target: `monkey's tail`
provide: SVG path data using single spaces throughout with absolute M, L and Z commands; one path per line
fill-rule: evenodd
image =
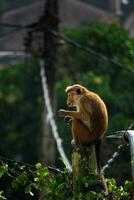
M 94 145 L 95 145 L 95 154 L 97 169 L 97 171 L 100 178 L 101 183 L 106 195 L 108 195 L 108 189 L 107 184 L 104 177 L 103 173 L 101 169 L 100 160 L 100 154 L 101 140 L 97 141 Z

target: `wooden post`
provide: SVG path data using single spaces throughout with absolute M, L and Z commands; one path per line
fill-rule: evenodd
M 75 190 L 75 186 L 76 188 L 77 183 L 81 177 L 91 177 L 91 174 L 96 174 L 96 165 L 95 161 L 94 150 L 93 145 L 87 146 L 83 145 L 79 145 L 76 149 L 75 147 L 72 154 L 72 161 L 73 177 L 73 187 Z

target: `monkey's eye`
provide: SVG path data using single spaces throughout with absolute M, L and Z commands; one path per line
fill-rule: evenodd
M 80 95 L 81 94 L 81 90 L 79 88 L 77 89 L 76 90 L 77 95 Z

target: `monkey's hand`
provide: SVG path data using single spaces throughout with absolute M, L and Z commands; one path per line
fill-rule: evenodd
M 70 123 L 72 120 L 72 118 L 68 116 L 66 116 L 65 115 L 64 120 L 66 123 Z
M 58 112 L 60 117 L 64 117 L 66 114 L 66 110 L 62 109 L 61 108 Z

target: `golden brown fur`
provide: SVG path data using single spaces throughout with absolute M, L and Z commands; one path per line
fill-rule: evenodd
M 61 116 L 65 116 L 72 117 L 72 123 L 73 139 L 75 144 L 77 144 L 79 139 L 82 143 L 88 144 L 98 140 L 101 139 L 104 135 L 106 131 L 108 123 L 108 117 L 106 107 L 104 103 L 100 97 L 95 93 L 91 92 L 81 85 L 75 84 L 75 85 L 67 87 L 65 91 L 66 91 L 67 95 L 68 93 L 67 104 L 70 107 L 76 106 L 76 111 L 64 110 L 62 109 L 58 111 Z
M 61 109 L 59 111 L 60 116 L 69 117 L 73 118 L 72 119 L 72 133 L 73 137 L 72 144 L 76 145 L 80 143 L 87 144 L 94 144 L 96 155 L 96 160 L 98 172 L 100 174 L 100 178 L 102 182 L 102 184 L 107 194 L 107 187 L 102 173 L 101 172 L 100 162 L 99 155 L 99 151 L 100 143 L 102 139 L 105 134 L 108 124 L 108 116 L 106 107 L 102 99 L 95 93 L 90 91 L 86 88 L 78 84 L 76 84 L 66 88 L 65 92 L 66 92 L 68 96 L 67 99 L 67 103 L 68 107 L 76 107 L 76 111 L 65 110 Z

